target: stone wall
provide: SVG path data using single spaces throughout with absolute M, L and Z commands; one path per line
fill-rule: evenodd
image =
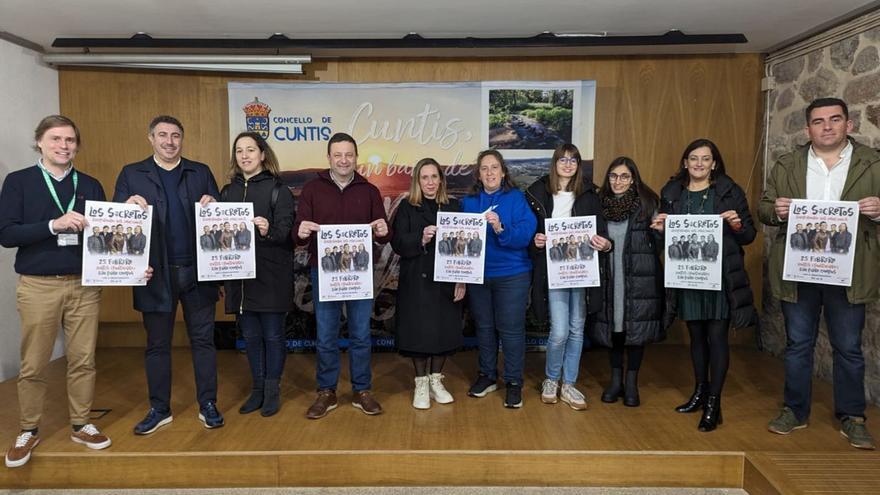
M 853 137 L 864 144 L 880 149 L 880 25 L 845 37 L 796 57 L 770 66 L 770 74 L 775 78 L 776 87 L 770 92 L 768 105 L 769 121 L 767 170 L 772 167 L 776 159 L 796 145 L 806 143 L 804 108 L 814 99 L 820 97 L 838 97 L 847 102 L 854 125 Z M 862 337 L 866 364 L 866 393 L 871 402 L 880 405 L 880 305 L 874 304 L 868 306 L 867 323 Z M 785 332 L 779 301 L 772 297 L 768 282 L 764 277 L 763 310 L 761 321 L 761 337 L 764 350 L 778 356 L 782 356 L 785 345 Z M 830 382 L 832 373 L 831 348 L 823 320 L 815 352 L 815 374 Z M 775 235 L 775 228 L 765 227 L 765 272 L 769 244 Z

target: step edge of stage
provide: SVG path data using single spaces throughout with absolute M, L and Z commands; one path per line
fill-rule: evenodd
M 409 450 L 311 451 L 227 452 L 132 453 L 92 452 L 85 453 L 35 452 L 28 466 L 0 471 L 0 488 L 185 488 L 310 486 L 315 487 L 370 486 L 552 486 L 742 488 L 744 461 L 744 452 L 642 451 Z

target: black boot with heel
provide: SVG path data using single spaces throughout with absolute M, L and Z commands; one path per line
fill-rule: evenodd
M 705 382 L 702 382 L 697 384 L 692 396 L 687 402 L 676 407 L 674 411 L 681 413 L 690 413 L 702 410 L 705 403 L 709 388 L 709 384 Z
M 711 395 L 707 397 L 702 416 L 698 426 L 699 431 L 704 432 L 709 432 L 714 430 L 723 422 L 722 415 L 720 397 L 719 395 Z

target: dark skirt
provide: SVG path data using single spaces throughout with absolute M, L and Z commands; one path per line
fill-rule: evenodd
M 418 274 L 414 277 L 400 277 L 397 299 L 397 315 L 395 323 L 396 343 L 400 353 L 416 353 L 420 355 L 439 355 L 450 354 L 462 346 L 462 315 L 463 301 L 453 302 L 454 292 L 454 283 L 435 282 Z

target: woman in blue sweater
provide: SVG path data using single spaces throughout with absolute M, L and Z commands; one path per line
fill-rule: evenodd
M 476 162 L 474 193 L 461 200 L 462 211 L 469 213 L 485 213 L 487 224 L 484 281 L 482 285 L 471 284 L 467 291 L 471 312 L 475 321 L 479 352 L 479 375 L 467 394 L 473 397 L 482 397 L 497 389 L 498 342 L 500 338 L 504 360 L 503 378 L 506 384 L 505 408 L 518 408 L 522 406 L 522 391 L 525 343 L 525 316 L 531 277 L 532 266 L 527 249 L 536 230 L 537 222 L 522 192 L 515 188 L 502 155 L 497 150 L 484 150 L 478 156 Z

